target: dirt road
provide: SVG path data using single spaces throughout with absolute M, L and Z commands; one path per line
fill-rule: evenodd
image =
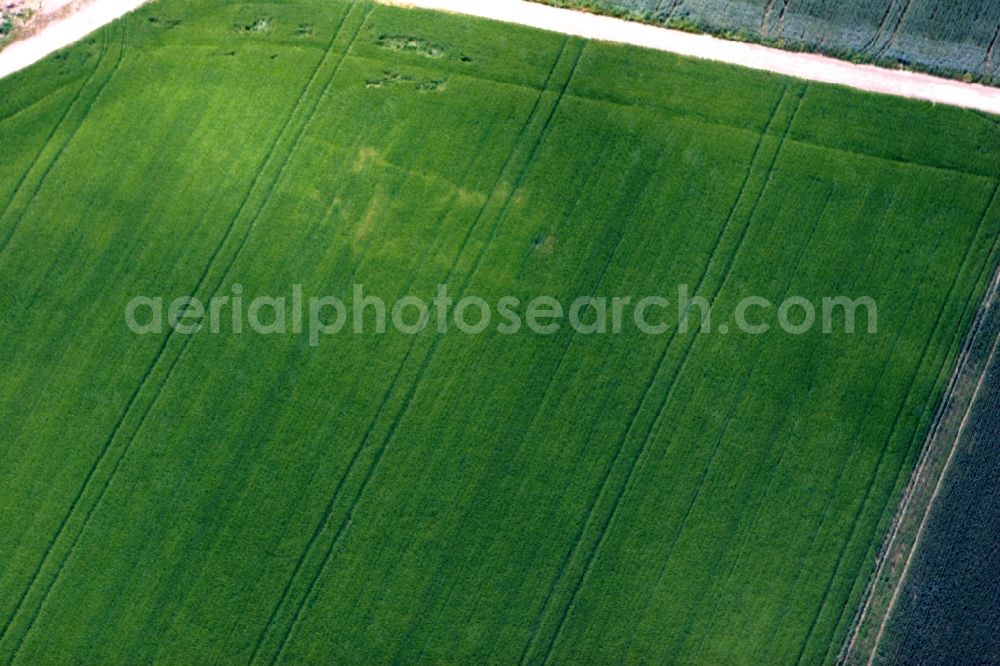
M 0 52 L 0 79 L 29 66 L 58 50 L 74 43 L 108 23 L 144 4 L 147 0 L 43 0 L 40 14 L 31 23 L 40 27 L 35 28 L 29 27 L 34 33 L 9 45 Z
M 521 0 L 380 0 L 390 4 L 431 9 L 481 17 L 599 40 L 629 44 L 672 53 L 723 62 L 819 82 L 838 84 L 861 90 L 910 98 L 974 109 L 1000 115 L 1000 89 L 898 70 L 891 70 L 868 65 L 858 65 L 820 55 L 790 52 L 758 45 L 724 40 L 706 35 L 697 35 L 614 18 L 554 7 Z
M 1000 89 L 925 75 L 852 63 L 818 55 L 789 52 L 753 44 L 728 41 L 706 35 L 698 35 L 597 15 L 518 0 L 380 0 L 386 3 L 446 11 L 528 26 L 592 39 L 629 44 L 682 55 L 728 63 L 820 82 L 838 84 L 857 89 L 979 110 L 1000 115 Z M 101 26 L 144 4 L 148 0 L 74 0 L 80 7 L 63 7 L 64 16 L 56 17 L 37 33 L 0 51 L 0 77 L 9 75 L 80 39 Z

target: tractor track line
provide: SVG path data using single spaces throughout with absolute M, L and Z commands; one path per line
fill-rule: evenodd
M 567 336 L 567 339 L 563 345 L 553 369 L 547 376 L 545 388 L 526 425 L 517 436 L 517 441 L 510 459 L 515 459 L 520 455 L 528 436 L 532 431 L 550 399 L 552 389 L 572 346 L 579 334 L 575 331 Z M 584 180 L 584 185 L 576 190 L 581 192 L 587 191 L 594 178 L 602 172 L 598 167 L 602 167 L 608 158 L 606 150 L 599 158 L 590 162 L 587 176 Z M 566 214 L 561 216 L 561 220 L 573 219 L 582 202 L 583 197 L 577 197 Z M 588 293 L 596 293 L 595 289 L 600 287 L 609 267 L 607 264 L 598 282 Z M 454 586 L 458 583 L 453 583 L 449 589 L 448 598 L 453 594 Z M 418 657 L 422 657 L 427 645 Z
M 440 344 L 441 338 L 437 337 L 432 343 L 431 348 L 419 367 L 416 377 L 404 400 L 403 406 L 394 419 L 362 481 L 361 486 L 350 504 L 343 520 L 334 535 L 330 545 L 321 562 L 320 567 L 305 594 L 285 635 L 272 663 L 276 662 L 284 651 L 288 640 L 301 617 L 303 611 L 344 532 L 368 486 L 378 469 L 385 455 L 399 425 L 405 417 Z M 580 44 L 569 74 L 550 110 L 529 153 L 528 158 L 509 194 L 498 216 L 489 239 L 481 249 L 463 280 L 460 292 L 464 294 L 468 285 L 497 236 L 517 193 L 521 188 L 529 170 L 534 163 L 554 117 L 560 107 L 574 76 L 585 48 L 585 44 Z M 560 62 L 570 42 L 568 37 L 556 65 Z M 539 98 L 545 93 L 544 88 Z
M 70 115 L 84 91 L 93 79 L 107 54 L 109 41 L 108 30 L 101 30 L 101 42 L 96 61 L 92 68 L 76 91 L 58 120 L 49 133 L 29 167 L 18 180 L 10 197 L 4 205 L 3 210 L 0 214 L 0 221 L 4 218 L 28 177 L 35 169 L 52 140 Z M 4 117 L 0 122 L 5 122 L 21 113 L 24 108 L 8 116 Z M 62 89 L 60 88 L 49 94 L 54 94 Z M 0 246 L 1 253 L 4 246 Z
M 328 525 L 344 484 L 351 475 L 388 400 L 397 393 L 396 387 L 402 372 L 416 348 L 417 339 L 414 338 L 403 361 L 399 366 L 383 398 L 382 403 L 366 430 L 333 495 L 307 546 L 297 564 L 262 633 L 259 637 L 251 658 L 251 663 L 255 661 L 262 645 L 282 608 L 310 552 Z M 458 265 L 473 235 L 485 216 L 490 203 L 499 192 L 505 176 L 519 152 L 517 147 L 535 118 L 570 41 L 567 37 L 556 57 L 514 144 L 512 149 L 498 175 L 490 194 L 464 237 L 445 280 L 447 282 Z M 389 441 L 386 437 L 382 448 L 362 482 L 362 486 L 323 557 L 320 566 L 312 578 L 270 662 L 274 663 L 280 658 L 317 581 L 320 577 L 345 525 L 350 521 L 350 517 L 384 451 L 384 445 Z M 423 372 L 437 348 L 436 340 L 421 365 L 407 399 L 391 425 L 389 439 L 404 414 L 409 400 L 419 384 Z M 517 190 L 533 160 L 535 151 L 540 143 L 539 139 L 522 170 L 516 186 L 512 188 L 495 224 L 500 224 Z M 540 132 L 544 135 L 566 87 L 554 106 Z M 489 242 L 480 249 L 479 259 L 488 251 Z M 475 262 L 468 275 L 473 273 L 479 262 Z
M 78 124 L 70 130 L 69 135 L 43 170 L 25 205 L 0 244 L 0 258 L 4 255 L 9 245 L 24 219 L 34 199 L 45 183 L 52 169 L 58 162 L 103 93 L 106 87 L 114 77 L 121 65 L 127 45 L 127 21 L 122 21 L 122 39 L 118 58 L 112 70 L 99 86 L 83 113 Z M 52 137 L 56 134 L 82 94 L 84 89 L 90 82 L 93 76 L 99 68 L 107 52 L 106 48 L 94 70 L 85 83 L 77 93 L 73 101 L 68 107 L 63 117 L 52 132 L 29 171 L 25 174 L 7 205 L 6 214 L 12 206 L 23 183 L 37 165 L 37 161 L 45 151 Z
M 119 432 L 159 362 L 172 337 L 173 328 L 160 345 L 138 386 L 133 392 L 125 409 L 113 428 L 111 435 L 107 438 L 97 459 L 89 471 L 68 512 L 46 550 L 38 567 L 21 596 L 21 600 L 0 636 L 3 638 L 17 614 L 23 602 L 48 559 L 52 550 L 59 539 L 101 464 L 105 459 L 113 441 Z M 331 53 L 332 47 L 347 16 L 346 12 L 340 25 L 332 38 L 326 54 L 321 58 L 282 128 L 277 134 L 240 207 L 213 253 L 196 286 L 195 293 L 199 290 L 206 279 L 216 259 L 229 238 L 259 182 L 261 175 L 271 161 L 278 145 L 289 128 L 296 113 L 299 109 L 323 64 Z M 42 602 L 36 610 L 28 626 L 18 642 L 11 659 L 12 662 L 50 593 L 56 581 L 92 514 L 102 498 L 128 448 L 127 443 L 111 474 L 106 481 L 94 505 L 86 515 L 83 526 L 74 539 L 70 549 L 60 564 L 55 577 L 45 593 Z M 164 379 L 142 417 L 136 431 L 140 429 L 187 346 L 189 337 L 168 370 Z M 289 152 L 274 180 L 280 179 L 281 174 L 291 155 Z M 300 132 L 299 139 L 308 124 L 308 118 Z M 231 266 L 239 254 L 232 256 Z M 258 215 L 263 205 L 258 208 Z
M 735 573 L 742 558 L 747 543 L 747 539 L 756 523 L 762 507 L 771 493 L 778 470 L 784 461 L 790 447 L 790 442 L 783 448 L 774 464 L 770 466 L 764 491 L 760 494 L 759 498 L 747 527 L 747 534 L 741 542 L 736 556 L 723 584 L 717 592 L 712 611 L 707 616 L 713 623 L 724 591 Z M 853 293 L 864 272 L 864 268 L 868 266 L 875 248 L 878 244 L 878 240 L 885 228 L 887 216 L 883 216 L 869 244 L 865 257 L 860 264 L 861 268 L 855 275 L 848 293 Z M 799 432 L 802 416 L 800 411 L 790 431 L 793 436 Z M 802 400 L 800 408 L 808 403 L 808 399 L 815 387 L 815 378 L 807 390 L 806 396 Z M 707 635 L 704 635 L 695 650 L 695 654 L 700 653 Z
M 670 560 L 685 529 L 695 506 L 700 497 L 711 468 L 736 415 L 743 403 L 751 378 L 758 368 L 763 357 L 758 353 L 749 372 L 743 378 L 737 396 L 727 414 L 694 490 L 686 507 L 685 512 L 672 537 L 655 584 L 652 589 L 655 590 L 659 588 L 669 569 Z M 803 246 L 793 270 L 789 275 L 788 283 L 780 302 L 784 301 L 788 298 L 795 279 L 799 274 L 805 256 L 814 238 L 820 222 L 828 209 L 832 193 L 832 189 L 827 197 L 822 209 L 813 222 L 809 236 Z M 779 429 L 788 415 L 783 415 L 775 429 Z M 682 374 L 686 365 L 683 365 L 678 373 L 678 377 Z M 640 469 L 640 461 L 637 460 L 636 469 Z M 671 435 L 671 441 L 676 430 Z
M 607 485 L 623 453 L 638 416 L 648 399 L 676 337 L 676 327 L 672 332 L 640 399 L 632 412 L 622 440 L 590 504 L 577 538 L 567 554 L 553 590 L 557 589 L 559 583 L 578 552 L 588 527 L 592 524 L 594 510 L 607 489 Z M 630 465 L 621 488 L 612 504 L 612 508 L 608 518 L 598 530 L 597 540 L 588 552 L 583 572 L 575 584 L 568 603 L 563 609 L 554 634 L 547 643 L 542 663 L 549 659 L 578 593 L 600 548 L 609 525 L 613 519 L 632 474 L 651 432 L 658 421 L 667 397 L 672 392 L 673 378 L 668 384 L 668 389 L 649 429 L 644 436 L 640 450 Z M 739 192 L 717 237 L 715 247 L 706 263 L 694 292 L 698 293 L 706 280 L 719 248 L 744 196 L 762 147 L 774 119 L 787 96 L 788 90 L 787 84 L 776 102 L 755 149 Z M 752 216 L 768 184 L 772 170 L 787 133 L 788 126 L 768 168 L 766 178 L 751 208 L 747 223 L 740 234 L 735 249 L 727 261 L 719 288 L 713 296 L 713 301 L 721 288 L 746 236 Z M 552 599 L 550 595 L 542 611 L 543 618 L 548 612 Z M 532 646 L 539 636 L 536 632 L 531 641 Z M 690 344 L 685 355 L 690 352 Z
M 652 389 L 661 370 L 675 337 L 675 331 L 667 341 L 654 370 L 647 381 L 642 394 L 632 411 L 617 452 L 611 461 L 592 499 L 572 545 L 568 551 L 554 579 L 535 624 L 535 629 L 522 654 L 520 664 L 526 664 L 529 655 L 538 638 L 538 634 L 556 591 L 577 549 L 585 534 L 595 507 L 611 474 L 636 420 Z M 724 223 L 716 237 L 713 248 L 698 281 L 697 293 L 704 281 L 746 190 L 753 173 L 753 169 L 769 130 L 779 110 L 787 95 L 788 86 L 786 85 L 776 100 L 749 161 L 746 173 Z

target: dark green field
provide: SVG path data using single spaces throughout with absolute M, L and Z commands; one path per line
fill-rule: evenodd
M 910 472 L 966 330 L 996 263 L 1000 228 L 1000 125 L 987 116 L 463 18 L 349 2 L 224 3 L 217 0 L 160 0 L 0 85 L 0 471 L 0 661 L 21 663 L 382 662 L 823 662 L 836 657 L 871 567 L 884 525 Z M 878 302 L 878 334 L 668 334 L 536 335 L 340 334 L 311 347 L 303 335 L 134 335 L 123 322 L 126 305 L 136 295 L 162 296 L 287 294 L 292 286 L 349 300 L 354 282 L 390 301 L 408 293 L 430 299 L 439 285 L 494 301 L 501 296 L 667 295 L 684 283 L 726 314 L 745 296 L 870 296 Z
M 923 664 L 1000 663 L 1000 639 L 996 631 L 996 620 L 1000 607 L 1000 583 L 995 574 L 1000 564 L 1000 514 L 995 510 L 1000 502 L 1000 420 L 997 415 L 1000 404 L 1000 364 L 995 361 L 984 370 L 986 374 L 950 467 L 931 510 L 920 541 L 881 640 L 875 664 L 918 663 Z M 983 357 L 996 349 L 996 326 L 984 344 Z
M 873 62 L 886 66 L 898 66 L 1000 85 L 1000 0 L 536 0 L 554 5 L 585 8 L 635 19 L 687 29 L 702 30 L 734 39 L 764 42 L 783 48 L 821 52 L 860 62 Z

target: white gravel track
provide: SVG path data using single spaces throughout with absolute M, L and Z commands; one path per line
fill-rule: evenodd
M 50 54 L 74 43 L 107 24 L 144 4 L 149 0 L 44 0 L 38 19 L 46 25 L 35 33 L 8 46 L 0 52 L 0 79 L 26 68 Z
M 842 85 L 861 90 L 979 110 L 1000 115 L 1000 88 L 967 83 L 928 75 L 853 63 L 816 54 L 798 53 L 753 44 L 729 41 L 707 35 L 699 35 L 578 11 L 553 7 L 523 0 L 380 0 L 388 4 L 437 10 L 480 17 L 598 40 L 627 44 L 778 73 L 812 81 Z
M 543 5 L 525 0 L 379 0 L 388 4 L 437 10 L 506 22 L 603 41 L 622 43 L 698 58 L 733 64 L 819 82 L 837 84 L 860 90 L 973 109 L 1000 115 L 1000 89 L 922 74 L 852 63 L 820 55 L 790 52 L 754 44 L 729 41 L 706 35 L 697 35 L 614 18 Z M 27 67 L 48 55 L 79 40 L 100 27 L 139 7 L 149 0 L 75 0 L 81 3 L 65 16 L 56 18 L 38 32 L 0 51 L 0 78 Z M 71 0 L 42 0 L 62 6 Z

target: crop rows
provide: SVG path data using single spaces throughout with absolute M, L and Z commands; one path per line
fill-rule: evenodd
M 0 466 L 0 661 L 316 661 L 565 661 L 830 661 L 848 630 L 884 524 L 910 472 L 996 257 L 1000 140 L 995 123 L 982 115 L 873 96 L 649 52 L 456 17 L 355 2 L 233 3 L 162 0 L 60 55 L 0 83 L 0 131 L 18 150 L 0 169 L 0 304 Z M 284 295 L 297 283 L 305 293 L 350 299 L 355 282 L 390 302 L 405 294 L 430 298 L 443 282 L 455 298 L 550 295 L 568 303 L 580 295 L 666 295 L 684 283 L 726 314 L 745 296 L 871 296 L 880 304 L 877 335 L 702 335 L 694 330 L 588 336 L 563 328 L 553 335 L 340 334 L 314 347 L 296 335 L 131 333 L 121 320 L 134 295 Z

